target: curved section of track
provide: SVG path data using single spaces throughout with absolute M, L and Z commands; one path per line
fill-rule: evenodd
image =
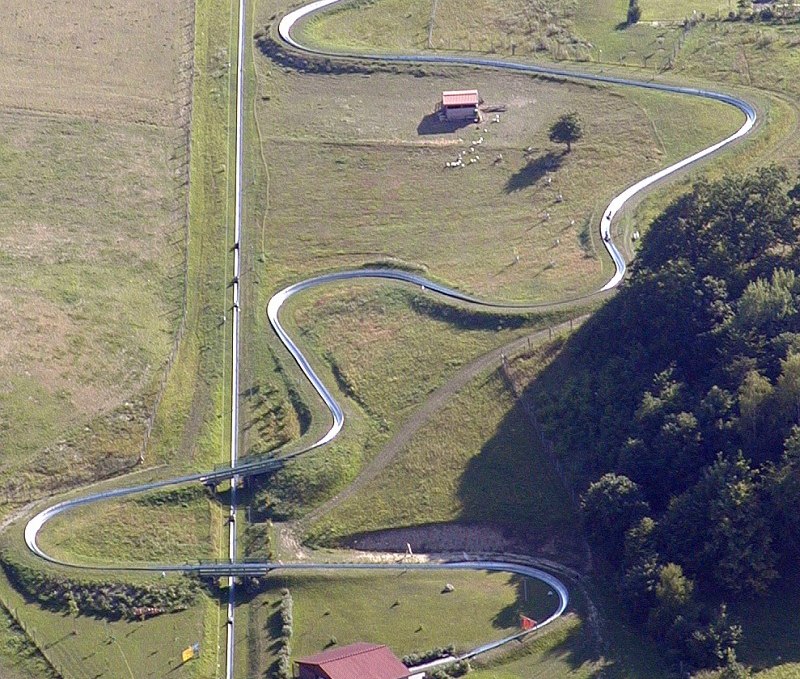
M 344 426 L 344 411 L 280 321 L 280 311 L 286 301 L 296 294 L 311 288 L 340 281 L 359 279 L 380 279 L 418 286 L 425 291 L 452 301 L 496 309 L 534 310 L 548 305 L 535 305 L 485 301 L 405 271 L 386 269 L 361 269 L 324 274 L 292 285 L 275 294 L 269 302 L 267 312 L 271 325 L 329 411 L 332 421 L 324 435 L 311 444 L 281 457 L 239 461 L 233 455 L 232 464 L 212 471 L 97 493 L 63 501 L 41 511 L 26 524 L 24 535 L 26 544 L 35 555 L 50 562 L 73 567 L 122 571 L 159 571 L 188 572 L 233 576 L 275 570 L 334 570 L 357 569 L 386 570 L 390 569 L 429 570 L 463 569 L 501 571 L 539 579 L 549 585 L 558 596 L 559 601 L 555 611 L 539 628 L 558 618 L 566 609 L 569 599 L 568 590 L 558 578 L 538 568 L 506 562 L 485 560 L 426 563 L 373 564 L 359 563 L 313 563 L 237 562 L 233 557 L 227 563 L 115 565 L 91 566 L 70 563 L 47 554 L 38 544 L 39 533 L 47 522 L 63 512 L 97 502 L 122 498 L 167 487 L 199 482 L 214 483 L 238 477 L 263 473 L 281 466 L 291 459 L 321 447 L 335 439 Z M 343 0 L 319 0 L 286 15 L 279 23 L 279 34 L 288 44 L 305 51 L 335 57 L 345 56 L 382 61 L 445 64 L 482 67 L 553 76 L 648 89 L 715 100 L 736 107 L 745 115 L 744 123 L 734 134 L 634 184 L 613 199 L 605 210 L 599 228 L 605 247 L 615 266 L 615 273 L 597 293 L 613 289 L 620 283 L 626 272 L 625 259 L 611 238 L 610 227 L 616 215 L 632 198 L 654 184 L 692 164 L 717 152 L 748 134 L 757 121 L 756 110 L 750 103 L 729 95 L 708 90 L 668 85 L 485 58 L 430 55 L 399 55 L 327 53 L 302 46 L 292 37 L 291 31 L 299 20 Z M 488 651 L 528 633 L 524 632 L 476 648 L 461 656 L 467 658 Z M 241 191 L 241 178 L 237 176 L 237 199 Z M 237 156 L 241 149 L 241 137 L 237 136 Z M 233 362 L 238 366 L 238 352 L 235 347 Z M 239 78 L 238 98 L 243 86 Z

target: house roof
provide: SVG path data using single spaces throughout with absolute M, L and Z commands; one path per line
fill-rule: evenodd
M 409 670 L 398 660 L 387 646 L 360 642 L 354 644 L 321 652 L 298 660 L 298 664 L 316 666 L 332 679 L 406 679 L 411 676 Z
M 479 103 L 479 95 L 477 89 L 467 90 L 445 91 L 442 94 L 442 104 L 445 106 L 457 106 L 472 105 L 477 106 Z

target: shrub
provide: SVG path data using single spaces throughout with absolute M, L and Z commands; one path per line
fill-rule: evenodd
M 444 668 L 440 668 L 433 671 L 430 675 L 431 679 L 451 679 L 463 676 L 471 671 L 471 666 L 468 660 L 460 660 Z
M 274 665 L 274 676 L 278 679 L 292 679 L 292 671 L 290 658 L 291 654 L 291 639 L 293 632 L 292 622 L 293 616 L 292 612 L 293 606 L 293 602 L 290 591 L 286 588 L 281 589 L 281 599 L 277 610 L 273 615 L 277 618 L 280 631 L 280 636 L 277 640 L 279 647 L 276 654 L 277 659 Z
M 423 664 L 449 656 L 455 655 L 455 648 L 452 644 L 444 647 L 436 647 L 427 651 L 412 653 L 403 657 L 402 661 L 406 666 L 411 667 Z

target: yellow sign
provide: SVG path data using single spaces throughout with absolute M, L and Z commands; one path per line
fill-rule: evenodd
M 195 655 L 193 647 L 188 647 L 182 651 L 182 664 L 187 662 L 195 657 Z

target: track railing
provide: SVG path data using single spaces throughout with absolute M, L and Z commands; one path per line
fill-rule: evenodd
M 331 422 L 326 432 L 311 444 L 282 456 L 239 460 L 234 456 L 232 465 L 205 472 L 67 499 L 44 509 L 28 520 L 23 537 L 31 552 L 49 562 L 80 568 L 122 571 L 169 571 L 233 577 L 239 575 L 262 574 L 275 570 L 426 570 L 465 569 L 507 572 L 542 580 L 558 595 L 558 603 L 553 614 L 538 625 L 538 629 L 558 618 L 568 606 L 569 592 L 558 578 L 541 569 L 504 561 L 480 560 L 443 561 L 432 563 L 287 563 L 272 561 L 207 561 L 191 564 L 126 565 L 90 566 L 68 562 L 48 554 L 38 544 L 38 535 L 49 520 L 66 511 L 98 502 L 122 498 L 169 487 L 194 483 L 216 484 L 225 480 L 272 471 L 300 456 L 322 447 L 336 438 L 345 424 L 344 411 L 280 321 L 280 312 L 285 302 L 293 296 L 311 288 L 340 281 L 359 279 L 380 279 L 418 287 L 426 293 L 452 301 L 485 308 L 530 311 L 544 306 L 521 303 L 485 301 L 406 271 L 387 269 L 359 269 L 325 274 L 293 284 L 276 293 L 268 303 L 267 313 L 273 329 L 327 408 Z M 395 55 L 360 53 L 347 54 L 326 52 L 301 45 L 291 33 L 298 21 L 343 0 L 318 0 L 285 15 L 278 26 L 279 36 L 288 44 L 299 50 L 332 57 L 348 57 L 386 62 L 446 64 L 539 74 L 709 99 L 735 107 L 744 115 L 743 124 L 734 134 L 635 183 L 613 198 L 605 210 L 598 226 L 605 247 L 615 266 L 614 274 L 595 294 L 614 289 L 626 274 L 626 261 L 611 237 L 611 225 L 615 217 L 633 198 L 652 185 L 715 153 L 750 133 L 757 121 L 756 107 L 743 99 L 715 91 L 666 84 L 481 57 L 421 54 Z M 497 647 L 527 633 L 523 632 L 470 650 L 461 657 L 467 658 Z M 239 167 L 237 181 L 237 205 L 241 205 L 241 171 Z M 238 77 L 237 101 L 241 101 L 243 82 Z M 241 150 L 241 130 L 237 130 L 237 150 Z M 236 347 L 234 361 L 238 364 L 238 351 Z

